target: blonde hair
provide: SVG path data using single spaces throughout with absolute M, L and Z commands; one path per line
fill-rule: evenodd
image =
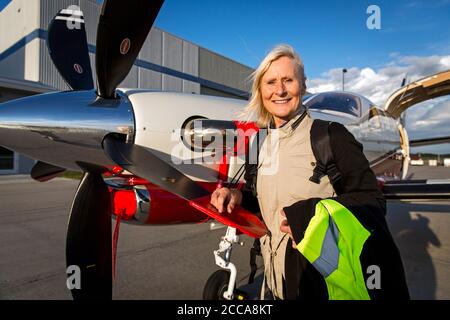
M 256 120 L 257 125 L 261 128 L 269 126 L 269 125 L 273 118 L 271 114 L 266 109 L 263 104 L 260 90 L 261 86 L 261 80 L 273 61 L 285 56 L 291 58 L 298 68 L 297 73 L 301 79 L 299 79 L 303 86 L 303 90 L 306 90 L 306 83 L 305 85 L 306 78 L 304 72 L 304 66 L 301 58 L 290 45 L 282 44 L 273 48 L 266 56 L 255 71 L 249 77 L 252 82 L 252 90 L 250 99 L 239 118 L 247 122 Z

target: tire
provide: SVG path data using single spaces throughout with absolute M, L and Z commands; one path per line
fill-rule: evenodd
M 228 285 L 230 277 L 230 272 L 223 270 L 217 270 L 209 277 L 205 285 L 203 293 L 203 300 L 225 300 L 223 295 L 228 289 Z

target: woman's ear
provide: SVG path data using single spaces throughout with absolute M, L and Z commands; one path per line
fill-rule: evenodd
M 305 75 L 303 75 L 301 83 L 302 85 L 301 94 L 302 96 L 306 94 L 306 79 L 307 79 Z
M 304 81 L 302 85 L 301 94 L 302 96 L 306 94 L 306 85 Z

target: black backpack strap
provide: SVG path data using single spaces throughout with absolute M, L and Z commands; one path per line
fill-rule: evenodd
M 261 128 L 256 134 L 248 149 L 248 153 L 246 157 L 245 171 L 244 178 L 246 181 L 246 189 L 250 189 L 255 197 L 257 196 L 256 186 L 257 180 L 257 174 L 259 163 L 259 154 L 264 141 L 267 136 L 268 130 L 267 128 Z
M 248 149 L 249 153 L 246 157 L 246 171 L 244 177 L 246 181 L 246 188 L 251 190 L 253 195 L 256 197 L 257 195 L 256 185 L 257 181 L 257 174 L 259 162 L 259 153 L 261 149 L 263 143 L 267 135 L 267 129 L 260 129 L 256 134 L 256 135 Z M 252 284 L 254 280 L 257 270 L 256 257 L 261 255 L 260 241 L 258 237 L 257 239 L 255 239 L 252 247 L 250 250 L 250 269 L 249 280 L 248 284 Z
M 341 175 L 335 163 L 331 146 L 329 132 L 329 126 L 332 122 L 315 119 L 312 125 L 310 134 L 312 151 L 316 159 L 316 165 L 313 171 L 313 175 L 308 179 L 317 184 L 319 184 L 322 177 L 327 175 L 337 194 L 339 189 L 338 184 L 341 178 Z
M 248 284 L 252 284 L 254 281 L 255 276 L 257 271 L 256 257 L 261 255 L 260 241 L 257 237 L 257 239 L 255 239 L 252 247 L 250 250 L 250 269 L 251 271 L 249 276 L 249 280 Z

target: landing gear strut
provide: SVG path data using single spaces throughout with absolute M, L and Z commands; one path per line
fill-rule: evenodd
M 239 241 L 239 237 L 236 233 L 236 228 L 228 227 L 225 235 L 222 239 L 219 245 L 219 249 L 214 251 L 215 263 L 224 270 L 217 270 L 209 277 L 205 285 L 203 293 L 203 300 L 231 300 L 235 299 L 239 300 L 243 300 L 247 297 L 244 292 L 235 289 L 237 271 L 235 265 L 230 261 L 233 244 L 238 244 L 242 246 L 244 243 Z

